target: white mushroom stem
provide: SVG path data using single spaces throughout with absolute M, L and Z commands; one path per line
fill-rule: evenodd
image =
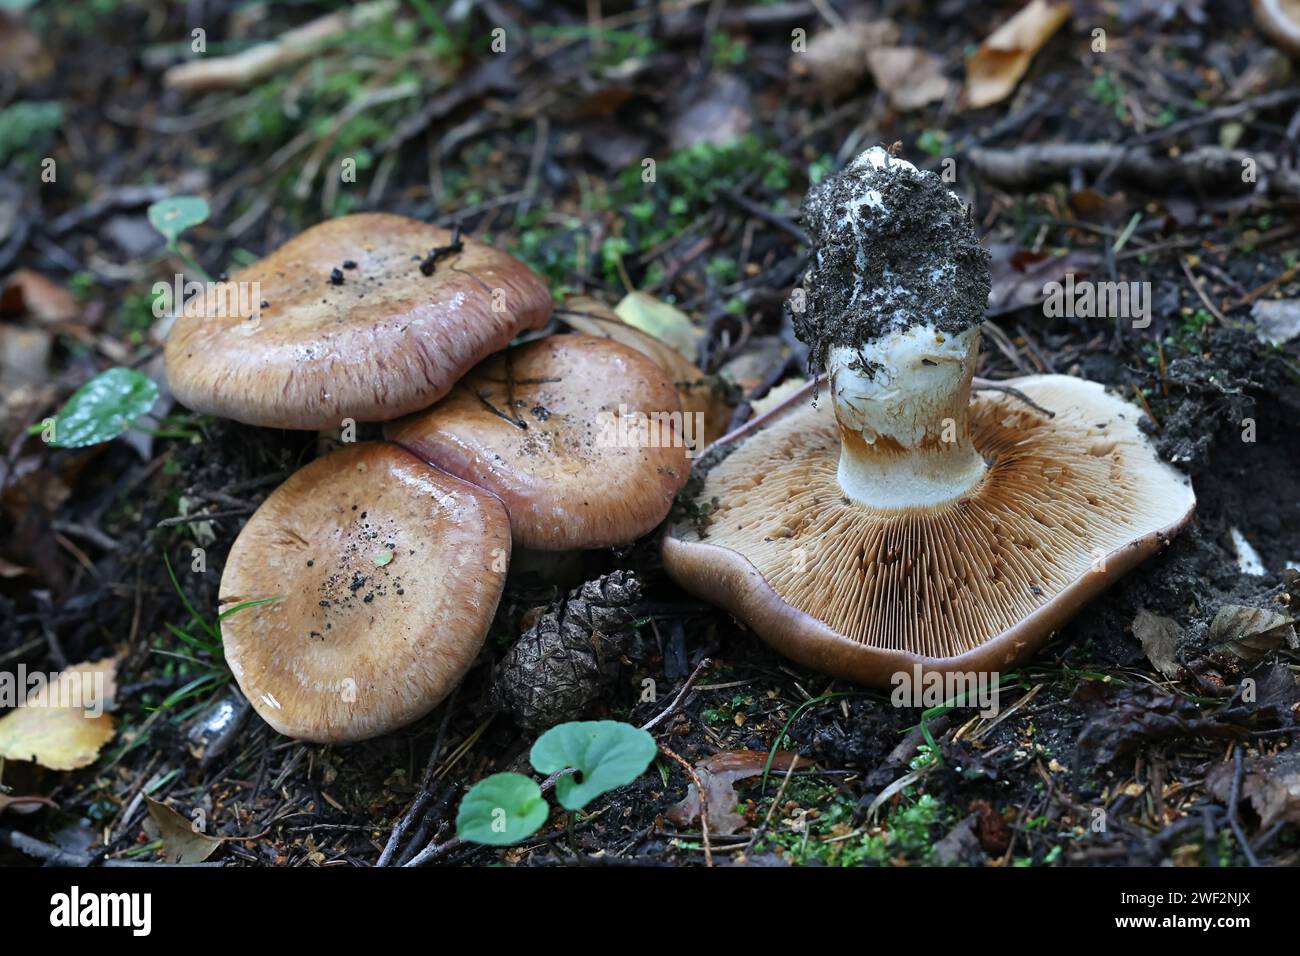
M 968 437 L 970 387 L 980 340 L 978 325 L 954 336 L 925 323 L 890 332 L 857 348 L 837 347 L 831 351 L 828 363 L 830 390 L 841 438 L 838 480 L 845 495 L 865 505 L 883 509 L 901 509 L 936 505 L 965 495 L 982 479 L 987 466 Z

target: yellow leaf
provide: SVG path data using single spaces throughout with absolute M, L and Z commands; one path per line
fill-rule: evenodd
M 981 108 L 1000 101 L 1010 94 L 1027 70 L 1035 54 L 1070 16 L 1071 8 L 1069 2 L 1048 2 L 1044 0 L 1034 0 L 991 34 L 966 61 L 967 76 L 966 101 L 971 108 Z
M 34 686 L 31 674 L 19 692 L 33 688 L 24 703 L 0 719 L 0 757 L 23 761 L 32 761 L 52 770 L 76 770 L 94 762 L 103 746 L 115 735 L 113 717 L 105 711 L 112 703 L 116 691 L 115 670 L 118 659 L 114 657 L 78 665 L 61 673 L 52 681 L 44 679 Z
M 687 358 L 693 361 L 701 333 L 684 313 L 667 303 L 662 302 L 650 295 L 642 292 L 630 292 L 615 308 L 615 314 L 625 322 L 671 346 Z

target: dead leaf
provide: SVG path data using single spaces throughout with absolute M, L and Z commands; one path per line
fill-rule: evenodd
M 1245 663 L 1254 663 L 1284 644 L 1294 649 L 1297 645 L 1297 637 L 1290 618 L 1283 614 L 1267 609 L 1238 605 L 1225 605 L 1220 608 L 1210 626 L 1207 634 L 1210 652 L 1227 653 Z
M 715 754 L 696 764 L 695 769 L 704 789 L 711 835 L 732 835 L 747 825 L 744 817 L 735 811 L 739 799 L 734 788 L 737 781 L 762 775 L 769 755 L 766 751 L 736 750 Z M 667 818 L 677 826 L 688 827 L 699 818 L 701 809 L 698 793 L 693 783 L 688 786 L 686 797 L 668 811 Z M 797 753 L 778 750 L 773 757 L 771 771 L 775 773 L 787 771 L 801 757 Z
M 1176 659 L 1177 644 L 1182 634 L 1182 628 L 1172 619 L 1154 614 L 1144 609 L 1139 609 L 1132 626 L 1133 632 L 1140 642 L 1149 661 L 1163 675 L 1172 680 L 1179 680 L 1186 676 L 1186 671 Z
M 1072 6 L 1067 2 L 1048 2 L 1044 0 L 1031 0 L 1031 2 L 989 36 L 966 61 L 967 82 L 965 94 L 967 105 L 975 110 L 999 102 L 1010 94 L 1028 69 L 1034 55 L 1069 18 Z
M 703 333 L 695 327 L 687 315 L 672 305 L 661 301 L 646 293 L 635 291 L 626 295 L 614 309 L 616 316 L 626 323 L 669 345 L 692 363 L 698 351 L 698 343 Z
M 1055 256 L 1009 246 L 993 248 L 992 279 L 988 308 L 989 315 L 994 316 L 1041 303 L 1047 298 L 1045 287 L 1050 282 L 1062 282 L 1069 273 L 1081 279 L 1098 270 L 1102 262 L 1101 256 L 1092 250 L 1074 250 Z
M 881 47 L 868 52 L 866 61 L 877 87 L 885 92 L 894 108 L 904 112 L 919 109 L 927 104 L 945 99 L 953 85 L 943 73 L 943 61 L 938 57 L 917 47 Z
M 1076 742 L 1076 767 L 1106 767 L 1122 756 L 1161 740 L 1187 737 L 1212 739 L 1239 738 L 1246 733 L 1245 727 L 1231 722 L 1238 719 L 1245 720 L 1247 715 L 1205 714 L 1192 702 L 1147 685 L 1116 689 L 1097 682 L 1086 682 L 1076 695 L 1087 703 L 1087 718 Z
M 43 275 L 30 269 L 18 269 L 9 276 L 0 295 L 0 313 L 15 316 L 27 315 L 48 323 L 71 321 L 80 314 L 80 306 L 76 297 L 72 292 Z
M 42 328 L 24 328 L 0 324 L 0 386 L 7 397 L 10 391 L 22 386 L 36 386 L 47 378 L 49 361 L 53 346 L 54 338 L 50 331 Z
M 1292 748 L 1273 756 L 1252 758 L 1246 762 L 1240 797 L 1260 816 L 1260 827 L 1265 830 L 1278 822 L 1300 823 L 1300 749 Z M 1222 763 L 1213 768 L 1206 778 L 1206 789 L 1217 799 L 1226 803 L 1229 799 L 1235 771 L 1234 763 Z
M 860 82 L 869 72 L 867 57 L 870 51 L 895 44 L 900 36 L 898 27 L 889 19 L 865 21 L 852 21 L 820 31 L 809 40 L 806 51 L 801 55 L 792 58 L 792 69 L 807 73 L 818 87 L 831 94 L 846 92 Z
M 60 673 L 55 680 L 44 682 L 25 698 L 25 702 L 0 719 L 0 757 L 22 761 L 31 761 L 53 770 L 72 770 L 90 765 L 115 733 L 113 717 L 106 711 L 112 704 L 116 691 L 115 670 L 119 658 L 111 657 L 99 661 L 83 663 Z
M 749 88 L 741 79 L 731 74 L 711 74 L 703 88 L 686 87 L 690 95 L 682 97 L 673 108 L 677 115 L 670 126 L 670 143 L 673 150 L 686 149 L 704 143 L 721 146 L 733 143 L 741 138 L 750 128 L 752 121 Z
M 163 844 L 162 853 L 166 863 L 178 865 L 189 865 L 203 862 L 221 845 L 222 839 L 197 831 L 191 821 L 169 806 L 146 795 L 149 814 L 157 826 Z
M 967 865 L 978 863 L 984 856 L 977 830 L 979 814 L 973 813 L 960 821 L 941 839 L 934 845 L 935 859 L 940 866 Z

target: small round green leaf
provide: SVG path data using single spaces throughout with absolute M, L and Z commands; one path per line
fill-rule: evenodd
M 569 768 L 577 769 L 577 774 L 561 777 L 556 783 L 556 795 L 561 805 L 570 810 L 581 809 L 599 795 L 630 783 L 646 770 L 658 750 L 653 738 L 648 732 L 619 721 L 566 722 L 550 729 L 535 742 L 530 755 L 532 765 L 540 773 L 549 774 Z
M 516 773 L 496 773 L 484 779 L 471 788 L 460 804 L 456 822 L 457 835 L 464 840 L 487 845 L 504 846 L 515 844 L 535 833 L 546 821 L 549 811 L 538 784 L 527 776 Z
M 111 440 L 129 428 L 133 421 L 150 410 L 158 396 L 158 386 L 143 373 L 123 367 L 116 367 L 99 374 L 76 391 L 55 418 L 54 436 L 51 445 L 66 448 L 83 447 Z
M 165 237 L 169 245 L 174 243 L 185 230 L 205 222 L 209 216 L 209 208 L 207 202 L 202 197 L 186 196 L 177 196 L 157 201 L 148 207 L 148 218 L 152 226 Z

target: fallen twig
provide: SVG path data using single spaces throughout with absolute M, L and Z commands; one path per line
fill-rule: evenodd
M 188 92 L 246 87 L 267 76 L 310 57 L 335 37 L 391 15 L 397 8 L 396 0 L 373 0 L 353 8 L 324 16 L 287 32 L 274 41 L 260 44 L 234 55 L 206 58 L 181 64 L 166 71 L 163 82 L 167 87 Z

